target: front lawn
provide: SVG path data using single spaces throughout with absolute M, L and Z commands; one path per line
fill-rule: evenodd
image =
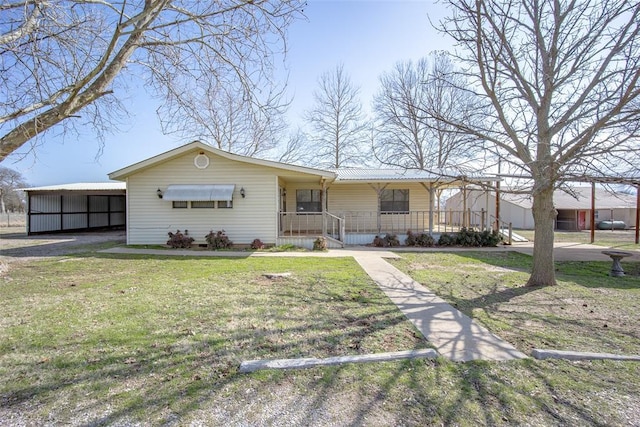
M 443 359 L 349 365 L 296 371 L 266 371 L 243 375 L 236 372 L 241 360 L 266 358 L 321 357 L 423 348 L 430 346 L 351 259 L 313 258 L 272 258 L 214 259 L 179 257 L 115 256 L 90 252 L 16 264 L 0 279 L 0 425 L 469 425 L 633 425 L 640 417 L 640 364 L 628 362 L 580 362 L 523 360 L 504 363 L 453 363 Z M 534 346 L 589 345 L 589 339 L 573 336 L 592 332 L 605 343 L 595 350 L 611 349 L 639 353 L 638 326 L 639 278 L 595 278 L 601 267 L 591 272 L 594 278 L 587 282 L 569 265 L 561 287 L 520 291 L 527 257 L 505 259 L 500 255 L 404 254 L 398 265 L 454 303 L 525 352 Z M 292 272 L 291 278 L 265 279 L 264 273 Z M 593 317 L 575 318 L 578 309 L 594 310 Z M 562 317 L 562 309 L 573 312 L 569 318 Z

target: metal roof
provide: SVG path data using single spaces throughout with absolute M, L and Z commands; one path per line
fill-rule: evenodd
M 438 174 L 429 171 L 419 170 L 412 170 L 373 168 L 364 169 L 358 168 L 340 168 L 338 169 L 329 169 L 337 174 L 336 182 L 363 181 L 432 181 L 432 182 L 458 180 L 463 178 L 477 180 L 498 180 L 495 176 L 488 177 L 474 176 L 462 176 L 458 173 L 447 171 L 442 171 Z
M 189 184 L 185 185 L 181 184 L 179 185 L 169 185 L 163 194 L 162 199 L 168 201 L 231 201 L 235 187 L 235 185 L 209 184 Z
M 74 183 L 46 186 L 23 188 L 20 190 L 27 191 L 103 191 L 126 190 L 126 182 L 100 182 L 98 183 Z
M 571 191 L 575 193 L 575 197 L 561 190 L 554 191 L 554 204 L 557 209 L 591 209 L 591 187 L 572 187 Z M 613 193 L 602 188 L 596 188 L 595 195 L 595 206 L 596 210 L 600 209 L 633 208 L 636 206 L 636 196 L 622 193 Z
M 568 193 L 560 189 L 554 191 L 554 205 L 556 209 L 570 209 L 591 210 L 591 187 L 571 187 L 570 190 L 574 195 Z M 596 188 L 595 197 L 595 206 L 596 210 L 606 209 L 629 208 L 634 208 L 636 205 L 636 196 L 622 193 L 613 193 L 603 188 Z M 505 192 L 501 192 L 500 196 L 502 200 L 507 201 L 527 209 L 532 209 L 532 195 L 512 194 Z

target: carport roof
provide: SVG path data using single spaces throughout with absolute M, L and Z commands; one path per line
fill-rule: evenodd
M 23 188 L 21 190 L 29 192 L 30 191 L 50 191 L 54 192 L 65 191 L 101 191 L 126 190 L 126 183 L 122 182 L 98 182 L 96 183 L 74 183 L 62 184 L 46 186 Z

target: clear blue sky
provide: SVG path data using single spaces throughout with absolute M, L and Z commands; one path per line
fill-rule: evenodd
M 313 106 L 313 92 L 316 88 L 319 75 L 342 63 L 353 83 L 361 88 L 361 101 L 367 109 L 378 87 L 378 79 L 382 72 L 388 71 L 400 60 L 416 60 L 435 50 L 451 49 L 452 43 L 433 29 L 429 21 L 437 22 L 446 11 L 431 0 L 357 0 L 347 1 L 309 0 L 304 12 L 308 19 L 295 22 L 289 32 L 289 54 L 287 60 L 289 72 L 288 94 L 293 98 L 288 117 L 292 125 L 302 124 L 302 113 Z M 65 138 L 51 137 L 21 160 L 18 154 L 10 156 L 1 165 L 19 171 L 31 186 L 51 185 L 74 182 L 99 182 L 108 180 L 108 173 L 181 145 L 187 141 L 162 135 L 156 114 L 156 101 L 135 92 L 124 102 L 132 116 L 123 120 L 120 132 L 107 136 L 103 153 L 97 159 L 99 144 L 91 135 L 78 139 L 74 136 Z

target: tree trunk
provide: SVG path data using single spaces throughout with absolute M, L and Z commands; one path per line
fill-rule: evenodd
M 550 185 L 544 188 L 534 192 L 533 205 L 532 209 L 535 225 L 535 233 L 533 253 L 533 267 L 531 275 L 526 286 L 549 286 L 556 285 L 554 257 L 553 251 L 554 243 L 554 221 L 557 213 L 553 203 L 553 197 L 554 187 Z

